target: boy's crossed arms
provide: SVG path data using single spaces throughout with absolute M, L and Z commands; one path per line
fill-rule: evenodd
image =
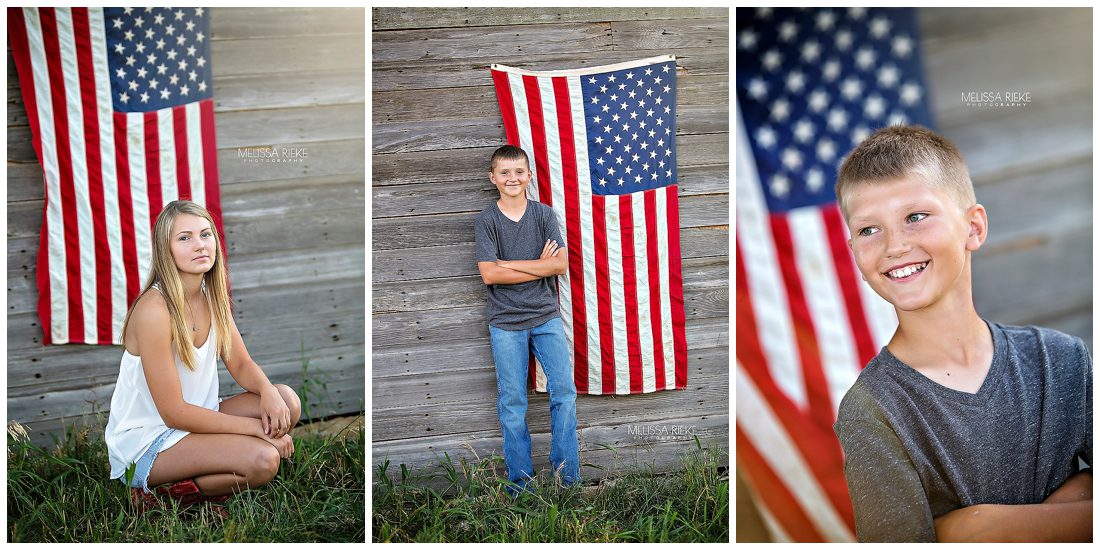
M 1092 477 L 1089 471 L 1074 474 L 1042 503 L 1021 505 L 980 504 L 957 509 L 934 520 L 937 542 L 1090 542 L 1092 538 Z
M 559 248 L 555 240 L 547 240 L 539 258 L 534 260 L 498 260 L 494 262 L 478 262 L 478 268 L 484 284 L 517 284 L 566 273 L 568 264 L 566 248 Z

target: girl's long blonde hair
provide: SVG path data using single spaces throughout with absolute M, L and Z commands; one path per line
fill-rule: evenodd
M 156 285 L 167 304 L 173 338 L 173 346 L 177 356 L 189 370 L 195 370 L 193 333 L 187 323 L 183 312 L 186 307 L 183 285 L 171 251 L 172 227 L 177 216 L 181 214 L 195 215 L 207 220 L 214 235 L 217 249 L 214 264 L 203 276 L 203 280 L 212 312 L 215 342 L 218 355 L 225 359 L 230 358 L 232 321 L 228 288 L 228 280 L 224 257 L 222 241 L 212 217 L 204 207 L 192 201 L 178 200 L 166 204 L 158 216 L 153 229 L 152 250 L 153 256 L 149 275 L 138 297 L 131 306 L 125 317 L 120 344 L 125 345 L 125 335 L 135 306 L 142 296 Z

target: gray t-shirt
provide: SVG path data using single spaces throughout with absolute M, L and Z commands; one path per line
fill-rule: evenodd
M 1078 456 L 1091 467 L 1092 459 L 1092 361 L 1082 340 L 1047 328 L 1005 326 L 989 323 L 995 349 L 989 372 L 976 395 L 954 390 L 934 382 L 899 360 L 884 347 L 868 365 L 841 402 L 835 430 L 845 452 L 845 473 L 854 509 L 857 538 L 862 542 L 897 541 L 936 541 L 933 519 L 953 510 L 977 504 L 1039 504 L 1078 470 Z
M 564 246 L 553 210 L 549 206 L 528 199 L 525 211 L 519 222 L 512 221 L 501 212 L 495 202 L 484 209 L 475 221 L 476 262 L 504 260 L 538 260 L 547 240 L 555 240 L 560 248 Z M 546 277 L 535 280 L 516 284 L 487 284 L 487 301 L 486 312 L 490 325 L 504 330 L 521 330 L 534 327 L 559 316 L 557 290 L 555 277 Z

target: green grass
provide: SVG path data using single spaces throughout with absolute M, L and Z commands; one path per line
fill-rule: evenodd
M 230 516 L 224 520 L 205 504 L 188 509 L 153 510 L 142 515 L 132 512 L 127 489 L 118 480 L 110 480 L 107 450 L 100 437 L 89 435 L 89 430 L 71 430 L 63 445 L 49 450 L 30 444 L 18 425 L 8 427 L 8 540 L 14 542 L 365 542 L 365 430 L 361 427 L 349 437 L 328 436 L 296 439 L 294 457 L 282 463 L 278 476 L 270 485 L 232 497 L 226 506 Z
M 729 495 L 728 452 L 708 449 L 687 453 L 681 457 L 683 471 L 658 476 L 649 470 L 627 473 L 595 486 L 562 488 L 547 480 L 540 480 L 532 486 L 533 491 L 513 500 L 504 489 L 508 482 L 496 473 L 503 470 L 500 456 L 470 465 L 463 459 L 456 468 L 447 456 L 440 474 L 414 478 L 403 465 L 392 479 L 388 461 L 377 466 L 372 497 L 372 538 L 376 542 L 729 542 Z

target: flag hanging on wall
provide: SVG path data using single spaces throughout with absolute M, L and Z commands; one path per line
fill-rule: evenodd
M 201 8 L 8 8 L 8 30 L 35 151 L 44 170 L 45 204 L 37 267 L 40 318 L 46 343 L 118 344 L 124 317 L 150 267 L 152 225 L 164 204 L 177 199 L 189 199 L 207 206 L 222 234 L 213 107 L 208 14 Z
M 832 429 L 840 401 L 863 367 L 891 337 L 897 321 L 892 307 L 863 283 L 846 244 L 849 236 L 834 195 L 835 175 L 844 155 L 877 128 L 896 123 L 931 125 L 922 76 L 915 11 L 906 9 L 759 9 L 737 9 L 737 123 L 736 190 L 737 462 L 775 539 L 805 541 L 853 541 L 854 520 L 844 475 L 842 451 Z
M 631 62 L 578 70 L 534 72 L 494 64 L 491 69 L 508 143 L 524 148 L 532 160 L 534 177 L 527 196 L 554 208 L 569 257 L 568 273 L 558 277 L 559 302 L 579 394 L 627 394 L 686 388 L 687 355 L 679 231 L 675 145 L 676 62 L 670 55 Z

